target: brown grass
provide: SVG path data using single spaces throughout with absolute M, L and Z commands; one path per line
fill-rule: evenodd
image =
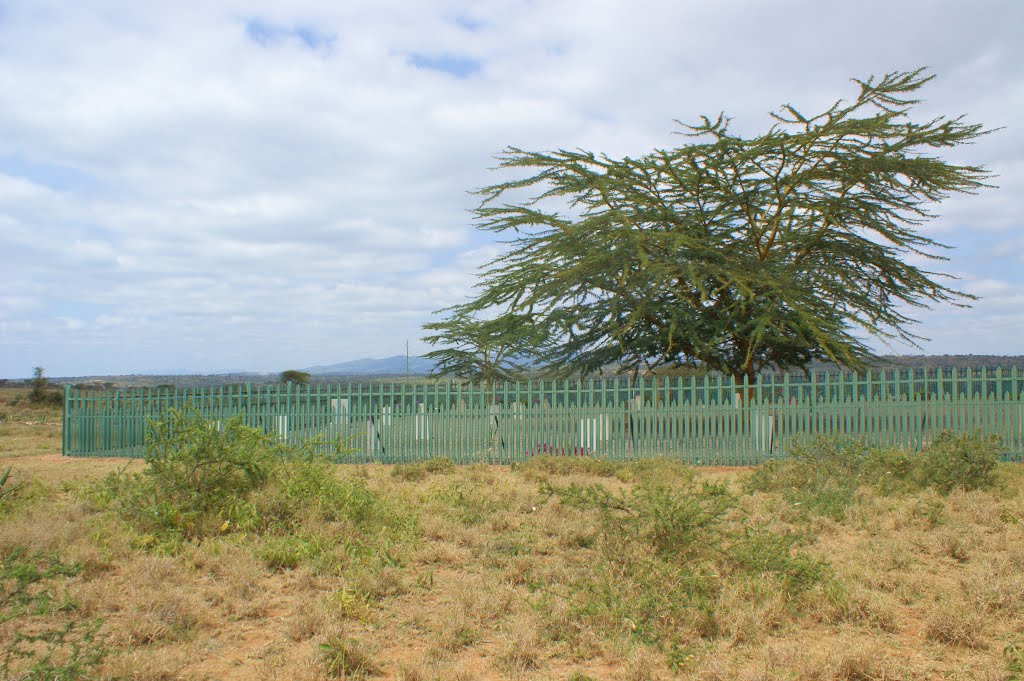
M 599 607 L 603 584 L 640 599 L 657 597 L 641 570 L 655 559 L 638 544 L 620 544 L 595 509 L 572 505 L 542 491 L 542 485 L 602 485 L 613 492 L 628 491 L 652 478 L 682 485 L 691 473 L 667 463 L 620 468 L 549 461 L 523 467 L 340 467 L 338 475 L 363 477 L 374 494 L 416 514 L 416 538 L 393 562 L 362 562 L 332 547 L 323 557 L 284 568 L 267 564 L 265 540 L 232 532 L 171 551 L 148 547 L 123 520 L 93 504 L 84 492 L 93 481 L 126 464 L 122 459 L 61 459 L 59 418 L 54 410 L 10 403 L 8 391 L 0 393 L 0 470 L 13 466 L 12 478 L 26 482 L 0 512 L 0 560 L 29 555 L 38 567 L 74 564 L 74 570 L 45 575 L 27 588 L 35 606 L 18 610 L 6 605 L 0 622 L 0 656 L 12 649 L 19 636 L 72 626 L 72 633 L 50 660 L 58 665 L 74 658 L 70 642 L 92 625 L 97 631 L 88 646 L 105 654 L 85 675 L 113 679 L 289 679 L 378 678 L 410 681 L 492 679 L 859 679 L 1004 678 L 1002 649 L 1024 631 L 1024 480 L 1020 467 L 1001 466 L 1002 485 L 995 490 L 879 496 L 865 490 L 840 521 L 802 512 L 776 493 L 740 494 L 741 469 L 697 470 L 697 477 L 727 483 L 739 497 L 728 520 L 801 536 L 796 550 L 828 562 L 828 579 L 790 592 L 773 575 L 723 576 L 701 607 L 663 611 L 646 624 L 638 602 Z M 7 656 L 9 678 L 18 678 L 30 662 Z M 315 527 L 321 535 L 346 532 L 344 522 Z M 14 578 L 3 581 L 4 594 L 14 591 Z M 46 644 L 35 643 L 37 662 Z

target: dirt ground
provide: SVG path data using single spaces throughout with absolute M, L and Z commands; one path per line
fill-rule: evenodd
M 95 626 L 96 635 L 76 643 L 102 651 L 102 660 L 84 665 L 84 678 L 139 679 L 563 679 L 993 679 L 1008 678 L 1012 661 L 1003 653 L 1024 632 L 1024 504 L 1019 467 L 1006 469 L 1000 490 L 890 497 L 865 494 L 838 519 L 808 515 L 772 494 L 740 495 L 743 523 L 801 533 L 800 551 L 827 563 L 830 586 L 787 597 L 770 578 L 720 582 L 713 632 L 697 620 L 635 622 L 640 605 L 598 601 L 599 584 L 617 584 L 645 599 L 661 595 L 642 589 L 644 574 L 620 572 L 608 558 L 612 539 L 598 514 L 553 499 L 548 487 L 600 485 L 613 493 L 635 489 L 632 478 L 570 470 L 473 466 L 434 472 L 379 466 L 340 466 L 336 472 L 416 518 L 409 538 L 396 545 L 394 563 L 370 556 L 362 564 L 346 558 L 342 521 L 308 528 L 308 536 L 327 542 L 318 555 L 284 567 L 268 562 L 270 540 L 233 532 L 165 551 L 92 501 L 87 490 L 114 471 L 142 471 L 143 462 L 108 458 L 65 458 L 60 455 L 60 422 L 54 411 L 0 402 L 0 473 L 12 468 L 8 487 L 21 482 L 16 497 L 0 515 L 0 556 L 11 566 L 18 556 L 34 556 L 39 565 L 77 565 L 65 575 L 52 574 L 30 586 L 36 609 L 7 609 L 0 620 L 1 678 L 24 678 L 27 663 L 40 660 L 47 646 L 37 641 L 30 659 L 12 655 L 19 637 L 74 622 L 77 632 Z M 746 468 L 699 469 L 698 478 L 739 490 Z M 52 665 L 71 663 L 77 654 L 69 641 L 55 648 Z M 13 593 L 16 577 L 8 570 L 4 593 Z

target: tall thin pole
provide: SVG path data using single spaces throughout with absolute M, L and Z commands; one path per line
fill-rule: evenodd
M 407 338 L 406 345 L 406 370 L 405 375 L 407 383 L 408 382 L 410 373 L 410 365 L 409 346 L 409 342 Z

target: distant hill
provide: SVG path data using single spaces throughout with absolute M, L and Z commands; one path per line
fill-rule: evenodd
M 303 370 L 315 376 L 404 376 L 407 370 L 406 355 L 397 355 L 381 359 L 366 358 L 328 365 L 309 367 Z M 434 366 L 433 362 L 423 357 L 415 356 L 408 358 L 408 375 L 424 375 L 430 373 Z

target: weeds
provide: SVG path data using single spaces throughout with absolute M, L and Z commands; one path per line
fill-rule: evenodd
M 621 464 L 614 476 L 626 484 L 639 483 L 653 483 L 689 486 L 697 476 L 696 471 L 693 467 L 678 461 L 661 458 L 649 458 Z
M 0 580 L 3 590 L 0 594 L 0 624 L 29 612 L 44 613 L 50 611 L 52 597 L 48 591 L 32 591 L 30 586 L 57 577 L 71 577 L 78 573 L 80 566 L 74 563 L 63 563 L 57 555 L 30 554 L 25 547 L 17 547 L 0 562 Z
M 829 567 L 827 563 L 800 552 L 796 548 L 802 539 L 794 533 L 782 534 L 768 531 L 762 527 L 744 527 L 742 538 L 732 544 L 729 550 L 730 565 L 738 572 L 753 575 L 771 575 L 777 578 L 787 592 L 798 593 L 809 589 L 816 584 L 823 582 L 829 576 Z
M 723 627 L 719 613 L 723 588 L 728 580 L 751 583 L 747 590 L 755 600 L 772 598 L 778 590 L 796 597 L 831 577 L 826 564 L 797 551 L 798 537 L 773 533 L 759 526 L 746 526 L 735 495 L 723 484 L 696 481 L 694 475 L 680 475 L 676 485 L 645 481 L 616 494 L 597 484 L 557 486 L 544 482 L 540 490 L 566 507 L 597 513 L 600 524 L 599 560 L 587 580 L 574 584 L 573 609 L 578 616 L 604 629 L 625 634 L 650 644 L 676 644 L 687 635 L 711 639 L 718 637 Z
M 3 509 L 5 504 L 10 500 L 14 498 L 14 494 L 23 483 L 23 480 L 16 483 L 10 483 L 10 477 L 13 467 L 9 467 L 0 476 L 0 509 Z
M 432 475 L 451 473 L 455 470 L 455 464 L 449 457 L 436 457 L 419 462 L 395 465 L 391 473 L 392 477 L 409 482 L 423 480 Z
M 98 637 L 99 623 L 94 622 L 82 627 L 74 622 L 69 622 L 62 627 L 35 634 L 15 633 L 3 650 L 3 658 L 0 662 L 0 677 L 7 678 L 50 680 L 54 681 L 89 678 L 106 657 L 108 653 L 105 642 Z M 23 663 L 17 677 L 12 675 L 19 661 Z
M 100 664 L 106 655 L 105 641 L 98 637 L 99 622 L 82 623 L 70 620 L 60 625 L 35 626 L 30 629 L 14 628 L 3 648 L 0 663 L 0 678 L 51 679 L 72 679 L 83 678 Z M 27 619 L 57 615 L 74 609 L 74 603 L 66 598 L 55 599 L 51 589 L 44 588 L 52 579 L 73 577 L 78 574 L 81 565 L 63 562 L 58 556 L 29 552 L 25 547 L 17 547 L 0 562 L 0 624 L 13 623 L 25 624 Z
M 548 455 L 539 455 L 522 462 L 512 463 L 512 470 L 527 473 L 534 473 L 539 472 L 551 475 L 570 475 L 575 474 L 605 477 L 613 477 L 627 464 L 596 457 L 577 457 L 573 458 Z
M 364 645 L 354 639 L 341 636 L 333 636 L 319 646 L 320 652 L 320 662 L 325 673 L 331 678 L 348 679 L 363 679 L 380 673 L 380 668 Z
M 984 620 L 980 614 L 973 610 L 966 609 L 959 603 L 939 603 L 925 622 L 924 633 L 925 639 L 953 646 L 977 649 L 982 649 L 986 647 L 982 636 Z
M 567 681 L 598 681 L 593 677 L 588 675 L 582 671 L 576 670 L 568 677 Z
M 821 438 L 797 443 L 786 459 L 774 460 L 757 467 L 742 483 L 746 492 L 780 492 L 791 505 L 802 513 L 826 516 L 837 521 L 843 520 L 847 510 L 858 498 L 863 487 L 882 495 L 909 493 L 932 489 L 946 495 L 956 489 L 991 489 L 996 483 L 995 471 L 1001 454 L 999 438 L 976 433 L 970 434 L 943 432 L 920 453 L 894 449 L 870 448 L 851 440 Z
M 1005 646 L 1003 650 L 1003 655 L 1006 661 L 1007 681 L 1024 681 L 1024 641 L 1019 640 L 1010 643 Z
M 435 492 L 434 496 L 442 502 L 448 515 L 466 527 L 478 525 L 495 513 L 502 509 L 502 505 L 493 493 L 493 490 L 459 484 L 452 484 L 440 489 Z
M 586 486 L 572 485 L 560 487 L 546 483 L 541 485 L 540 492 L 550 497 L 557 496 L 566 506 L 598 509 L 605 532 L 613 532 L 616 536 L 631 537 L 653 548 L 657 554 L 683 561 L 691 560 L 714 551 L 722 540 L 722 523 L 724 515 L 736 505 L 736 499 L 725 486 L 706 482 L 697 485 L 692 482 L 684 488 L 649 483 L 639 485 L 630 491 L 614 494 L 599 484 Z

